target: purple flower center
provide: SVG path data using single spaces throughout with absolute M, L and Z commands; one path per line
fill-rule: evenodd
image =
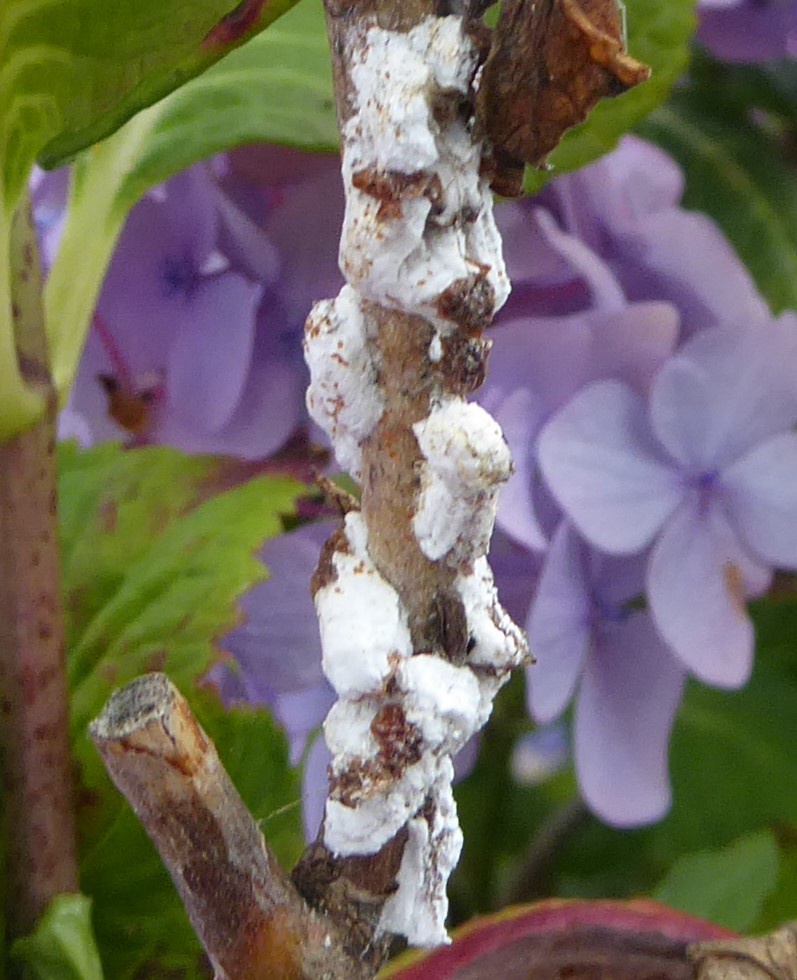
M 190 255 L 186 254 L 180 257 L 168 256 L 163 259 L 161 276 L 165 287 L 164 291 L 166 296 L 173 296 L 177 294 L 182 294 L 187 298 L 191 296 L 197 285 L 200 277 Z
M 687 487 L 697 495 L 699 512 L 703 514 L 707 512 L 711 501 L 714 495 L 719 474 L 717 470 L 693 474 L 687 478 Z
M 591 607 L 592 632 L 598 634 L 609 624 L 619 624 L 627 619 L 631 611 L 626 603 L 620 603 L 608 601 L 593 593 Z

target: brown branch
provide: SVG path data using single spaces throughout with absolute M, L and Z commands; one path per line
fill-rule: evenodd
M 55 438 L 55 398 L 49 383 L 38 255 L 30 213 L 26 205 L 17 212 L 12 230 L 12 311 L 21 373 L 29 385 L 47 393 L 50 402 L 45 419 L 0 447 L 0 734 L 2 741 L 4 796 L 7 812 L 8 868 L 8 923 L 11 936 L 29 932 L 54 896 L 78 890 L 71 765 L 69 749 L 68 701 L 58 543 Z
M 387 390 L 385 410 L 379 424 L 363 447 L 362 509 L 369 530 L 369 553 L 377 568 L 397 590 L 406 608 L 415 649 L 443 648 L 441 632 L 432 613 L 438 595 L 449 593 L 454 571 L 423 556 L 410 526 L 418 490 L 417 464 L 420 454 L 411 426 L 428 414 L 432 392 L 441 389 L 441 372 L 429 366 L 428 350 L 434 329 L 425 319 L 371 304 L 369 309 Z M 390 936 L 377 937 L 378 922 L 386 899 L 394 891 L 406 841 L 406 833 L 399 834 L 374 855 L 343 857 L 335 855 L 323 844 L 323 829 L 318 841 L 308 849 L 294 871 L 294 881 L 310 902 L 346 926 L 352 951 L 368 956 L 376 970 L 387 955 Z M 414 0 L 404 3 L 381 0 L 325 0 L 340 128 L 344 127 L 352 112 L 349 77 L 352 27 L 373 23 L 387 29 L 407 30 L 438 10 L 437 0 Z
M 451 664 L 464 665 L 469 648 L 468 617 L 454 582 L 472 568 L 471 555 L 433 560 L 424 553 L 412 524 L 418 509 L 424 459 L 413 426 L 426 420 L 440 399 L 464 397 L 482 383 L 489 344 L 482 335 L 492 317 L 496 295 L 476 255 L 470 257 L 473 274 L 453 282 L 440 293 L 429 317 L 362 298 L 361 308 L 383 405 L 381 418 L 359 446 L 362 454 L 362 513 L 367 527 L 368 554 L 379 574 L 398 594 L 408 624 L 414 654 L 435 654 Z M 379 934 L 379 920 L 386 901 L 397 889 L 397 877 L 408 838 L 406 826 L 373 855 L 336 856 L 323 842 L 323 836 L 306 852 L 293 877 L 309 901 L 346 925 L 353 952 L 369 956 L 377 967 L 390 938 Z M 462 6 L 439 0 L 353 0 L 325 0 L 341 131 L 359 110 L 351 74 L 368 28 L 404 32 Z M 369 793 L 400 779 L 405 768 L 419 760 L 418 732 L 404 720 L 400 694 L 388 684 L 382 696 L 374 694 L 374 721 L 370 729 L 382 748 L 377 758 L 335 775 L 330 796 L 347 801 L 346 781 L 354 787 L 353 801 L 363 785 Z M 440 210 L 450 199 L 436 172 L 402 173 L 367 168 L 352 174 L 352 186 L 376 201 L 385 224 L 402 220 L 405 203 L 424 197 Z M 473 108 L 461 91 L 431 87 L 426 97 L 441 128 L 467 118 Z M 333 557 L 346 543 L 338 534 L 327 546 L 314 585 L 316 591 L 334 579 Z M 431 794 L 412 817 L 434 827 L 436 804 Z M 450 220 L 464 227 L 478 219 L 478 212 L 463 204 Z M 432 360 L 429 349 L 436 339 L 441 343 L 441 355 Z M 427 229 L 430 243 L 439 232 L 432 221 Z M 311 315 L 307 332 L 311 338 L 318 328 Z M 449 325 L 444 333 L 438 328 L 441 319 Z M 359 283 L 343 268 L 356 289 Z
M 330 922 L 308 908 L 280 867 L 222 765 L 212 743 L 196 721 L 186 701 L 164 674 L 151 674 L 137 679 L 113 695 L 89 731 L 114 782 L 130 803 L 155 844 L 178 889 L 193 926 L 203 944 L 219 978 L 234 980 L 353 980 L 370 975 L 362 966 L 342 953 L 342 940 Z

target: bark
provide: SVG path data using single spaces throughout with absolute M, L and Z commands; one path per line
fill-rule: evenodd
M 176 885 L 195 930 L 203 944 L 220 980 L 353 980 L 366 976 L 360 964 L 342 953 L 343 942 L 333 925 L 307 907 L 272 854 L 255 822 L 225 772 L 214 747 L 192 714 L 189 705 L 164 674 L 152 674 L 139 678 L 114 694 L 89 731 L 115 784 L 127 798 L 153 840 Z
M 0 447 L 0 723 L 8 849 L 8 926 L 11 936 L 30 931 L 51 900 L 59 893 L 78 891 L 71 763 L 70 759 L 64 629 L 58 548 L 55 437 L 56 402 L 49 377 L 41 293 L 41 278 L 34 230 L 28 209 L 24 206 L 16 214 L 12 231 L 12 310 L 20 369 L 28 385 L 45 393 L 49 403 L 45 419 Z
M 334 757 L 325 826 L 293 875 L 309 902 L 354 927 L 350 948 L 378 964 L 394 931 L 423 946 L 444 941 L 445 884 L 462 844 L 450 787 L 452 753 L 486 720 L 495 692 L 527 655 L 525 640 L 497 603 L 485 556 L 494 517 L 497 487 L 511 473 L 508 452 L 497 427 L 482 410 L 463 399 L 482 382 L 489 345 L 483 334 L 508 291 L 487 181 L 480 176 L 481 148 L 471 135 L 475 76 L 481 60 L 462 17 L 442 16 L 455 7 L 431 0 L 326 2 L 342 145 L 347 207 L 341 246 L 341 266 L 348 283 L 337 299 L 316 305 L 306 327 L 306 351 L 311 370 L 309 405 L 330 434 L 340 462 L 362 481 L 362 513 L 351 515 L 325 548 L 314 582 L 327 675 L 340 696 L 324 729 Z

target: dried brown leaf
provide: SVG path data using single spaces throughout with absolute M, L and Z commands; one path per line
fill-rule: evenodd
M 615 0 L 505 0 L 484 69 L 477 96 L 477 120 L 480 132 L 492 146 L 491 176 L 494 189 L 510 197 L 521 193 L 524 162 L 540 167 L 568 129 L 582 121 L 601 98 L 615 96 L 648 79 L 651 69 L 625 53 L 622 20 Z

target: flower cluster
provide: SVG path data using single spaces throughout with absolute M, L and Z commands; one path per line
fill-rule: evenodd
M 300 154 L 267 150 L 254 157 L 246 152 L 195 166 L 143 198 L 131 212 L 112 259 L 97 306 L 65 420 L 66 434 L 77 434 L 84 442 L 124 438 L 136 444 L 169 444 L 194 452 L 217 452 L 258 460 L 277 451 L 306 419 L 304 400 L 307 377 L 301 354 L 302 325 L 310 303 L 341 282 L 335 259 L 335 242 L 342 213 L 336 157 L 311 158 L 309 166 Z M 256 181 L 257 167 L 268 176 L 266 181 Z
M 508 315 L 496 328 L 488 381 L 480 397 L 502 424 L 517 467 L 499 505 L 498 524 L 512 539 L 544 558 L 526 623 L 537 664 L 528 673 L 530 710 L 542 724 L 557 717 L 575 694 L 574 755 L 582 793 L 591 808 L 609 822 L 626 825 L 658 819 L 668 808 L 667 744 L 686 675 L 727 688 L 742 686 L 750 675 L 755 639 L 744 601 L 767 590 L 773 567 L 797 568 L 797 398 L 797 315 L 773 320 L 741 264 L 708 218 L 679 209 L 680 175 L 668 157 L 630 137 L 606 160 L 554 182 L 542 197 L 510 209 L 504 221 L 516 291 Z
M 575 698 L 573 746 L 580 785 L 588 805 L 610 823 L 628 825 L 660 818 L 670 802 L 666 747 L 687 674 L 723 688 L 743 685 L 751 669 L 755 641 L 745 601 L 766 591 L 774 568 L 797 568 L 797 340 L 797 316 L 773 319 L 742 264 L 711 220 L 681 208 L 682 174 L 668 156 L 646 143 L 628 137 L 615 153 L 579 172 L 556 179 L 535 199 L 497 207 L 513 291 L 495 327 L 487 384 L 477 398 L 500 422 L 515 459 L 515 473 L 501 495 L 490 559 L 505 607 L 527 627 L 537 664 L 528 671 L 529 708 L 538 723 L 551 722 Z M 136 442 L 165 442 L 193 451 L 224 451 L 256 460 L 274 452 L 306 419 L 303 401 L 306 373 L 300 359 L 301 326 L 312 301 L 337 290 L 336 241 L 343 206 L 337 161 L 253 148 L 193 169 L 144 199 L 131 214 L 108 273 L 71 402 L 73 429 L 92 441 L 128 432 Z M 219 678 L 227 695 L 270 704 L 288 731 L 296 761 L 333 700 L 321 670 L 318 631 L 307 584 L 329 524 L 305 526 L 266 545 L 263 556 L 273 575 L 244 600 L 247 623 L 225 640 L 239 668 Z M 319 739 L 308 756 L 305 775 L 307 832 L 314 835 L 322 811 L 328 758 Z M 53 225 L 51 209 L 42 195 L 39 216 Z

